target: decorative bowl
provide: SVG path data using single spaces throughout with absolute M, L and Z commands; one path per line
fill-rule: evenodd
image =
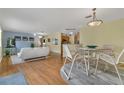
M 88 48 L 96 48 L 98 46 L 94 45 L 87 45 Z

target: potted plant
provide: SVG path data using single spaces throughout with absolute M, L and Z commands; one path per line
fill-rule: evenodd
M 15 47 L 15 39 L 13 38 L 8 38 L 7 41 L 7 48 L 10 48 Z
M 31 48 L 34 48 L 35 47 L 33 42 L 32 44 L 31 42 Z
M 9 49 L 6 49 L 5 51 L 5 55 L 8 56 L 10 55 L 10 53 Z

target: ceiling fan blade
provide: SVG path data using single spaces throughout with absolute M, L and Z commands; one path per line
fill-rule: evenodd
M 96 8 L 93 8 L 92 11 L 96 11 Z
M 91 15 L 87 15 L 89 16 L 85 16 L 85 18 L 89 18 L 93 16 Z

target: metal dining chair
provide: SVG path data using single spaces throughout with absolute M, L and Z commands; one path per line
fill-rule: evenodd
M 103 44 L 102 53 L 103 51 L 106 55 L 107 54 L 111 56 L 115 56 L 114 53 L 114 47 L 113 46 L 109 44 L 105 44 L 104 46 Z
M 120 54 L 119 54 L 117 58 L 114 57 L 104 53 L 100 53 L 99 56 L 100 59 L 114 66 L 117 73 L 118 77 L 120 81 L 120 84 L 123 84 L 120 74 L 118 70 L 117 65 L 119 63 L 120 59 L 124 53 L 124 49 L 123 49 Z M 97 61 L 96 68 L 95 69 L 95 73 L 97 73 L 98 62 L 100 61 Z
M 67 44 L 64 44 L 63 47 L 65 54 L 65 61 L 63 67 L 63 71 L 68 81 L 70 78 L 70 77 L 72 70 L 73 67 L 77 57 L 79 56 L 79 53 L 77 52 L 76 51 L 74 55 L 71 55 L 71 53 Z M 69 72 L 70 73 L 66 73 L 64 69 L 65 65 L 67 61 L 71 62 L 71 66 Z M 86 68 L 87 68 L 86 64 L 86 60 L 84 58 Z

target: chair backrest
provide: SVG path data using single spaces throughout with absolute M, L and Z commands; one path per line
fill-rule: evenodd
M 118 64 L 121 57 L 124 53 L 124 48 L 118 56 L 117 59 L 116 64 Z
M 103 44 L 103 48 L 108 49 L 114 49 L 114 47 L 113 46 L 109 44 L 105 44 L 104 46 Z
M 103 52 L 110 55 L 115 55 L 113 54 L 114 48 L 113 46 L 108 44 L 109 45 L 106 44 L 104 45 L 103 46 L 104 51 Z
M 66 57 L 68 57 L 72 59 L 72 56 L 67 44 L 64 44 L 63 47 Z
M 124 48 L 118 56 L 117 59 L 112 57 L 112 56 L 109 55 L 104 53 L 100 53 L 100 58 L 105 61 L 111 64 L 118 64 L 120 59 L 124 52 Z
M 116 64 L 116 60 L 113 59 L 112 56 L 109 55 L 104 53 L 101 53 L 99 54 L 100 58 L 101 59 L 108 63 L 112 64 Z
M 83 56 L 87 54 L 87 51 L 85 51 L 85 48 L 81 48 L 77 49 L 79 54 Z

